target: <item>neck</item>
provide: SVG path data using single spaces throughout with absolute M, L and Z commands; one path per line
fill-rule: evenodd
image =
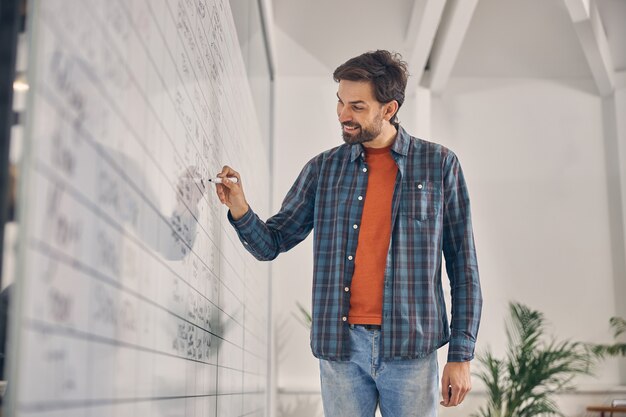
M 397 130 L 395 126 L 389 123 L 385 123 L 381 132 L 376 138 L 370 141 L 362 143 L 364 147 L 371 148 L 384 148 L 390 146 L 394 142 L 397 135 Z

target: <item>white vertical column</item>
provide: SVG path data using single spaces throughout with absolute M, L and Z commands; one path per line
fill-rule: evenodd
M 417 137 L 428 140 L 431 140 L 431 96 L 432 94 L 430 90 L 418 85 L 415 91 L 416 99 L 416 110 L 415 114 L 416 122 L 416 130 L 412 134 Z
M 626 71 L 616 74 L 616 87 L 610 101 L 611 106 L 605 107 L 604 111 L 610 111 L 613 122 L 613 126 L 607 126 L 607 119 L 605 115 L 605 124 L 606 134 L 612 134 L 617 142 L 619 163 L 619 176 L 621 196 L 622 236 L 626 236 L 626 116 L 626 77 Z M 614 275 L 615 301 L 615 314 L 626 319 L 626 302 L 624 302 L 624 294 L 626 294 L 626 273 L 623 273 Z M 620 377 L 622 385 L 626 385 L 626 364 L 620 360 Z M 626 264 L 626 247 L 622 254 L 622 262 Z
M 623 223 L 625 227 L 625 237 L 626 235 L 626 117 L 623 116 L 626 115 L 626 71 L 619 75 L 619 84 L 615 90 L 613 100 L 615 120 L 615 133 L 619 148 L 620 169 L 621 191 L 623 214 Z M 626 304 L 623 299 L 623 295 L 626 294 L 626 276 L 621 276 L 621 282 L 616 282 L 616 296 L 621 299 L 616 304 L 617 314 L 626 318 Z

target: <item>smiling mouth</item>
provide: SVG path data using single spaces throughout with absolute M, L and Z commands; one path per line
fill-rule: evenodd
M 344 131 L 351 133 L 356 132 L 359 128 L 360 127 L 356 126 L 343 125 Z

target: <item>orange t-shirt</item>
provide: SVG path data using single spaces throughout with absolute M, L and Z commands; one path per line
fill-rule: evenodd
M 390 147 L 375 149 L 364 147 L 369 174 L 356 252 L 354 259 L 355 265 L 351 286 L 350 307 L 348 319 L 349 324 L 382 324 L 382 310 L 384 275 L 391 234 L 391 222 L 392 200 L 398 168 L 391 154 Z

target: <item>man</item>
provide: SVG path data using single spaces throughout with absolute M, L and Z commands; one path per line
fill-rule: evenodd
M 449 341 L 448 360 L 442 375 L 442 406 L 455 406 L 461 403 L 470 388 L 470 361 L 473 357 L 482 302 L 471 223 L 468 193 L 457 157 L 443 146 L 411 137 L 398 123 L 397 113 L 404 100 L 408 69 L 398 54 L 376 50 L 351 59 L 336 69 L 333 75 L 338 85 L 337 112 L 345 143 L 317 156 L 307 163 L 287 195 L 279 212 L 265 222 L 261 221 L 246 202 L 239 173 L 226 165 L 218 176 L 224 180 L 217 188 L 218 198 L 230 209 L 228 217 L 248 251 L 259 260 L 270 260 L 295 246 L 314 229 L 314 268 L 311 343 L 313 354 L 319 358 L 325 416 L 373 416 L 378 403 L 383 416 L 435 416 L 437 412 L 438 384 L 437 349 Z M 448 324 L 441 282 L 442 251 L 452 290 L 452 322 Z M 236 183 L 225 177 L 237 177 Z

